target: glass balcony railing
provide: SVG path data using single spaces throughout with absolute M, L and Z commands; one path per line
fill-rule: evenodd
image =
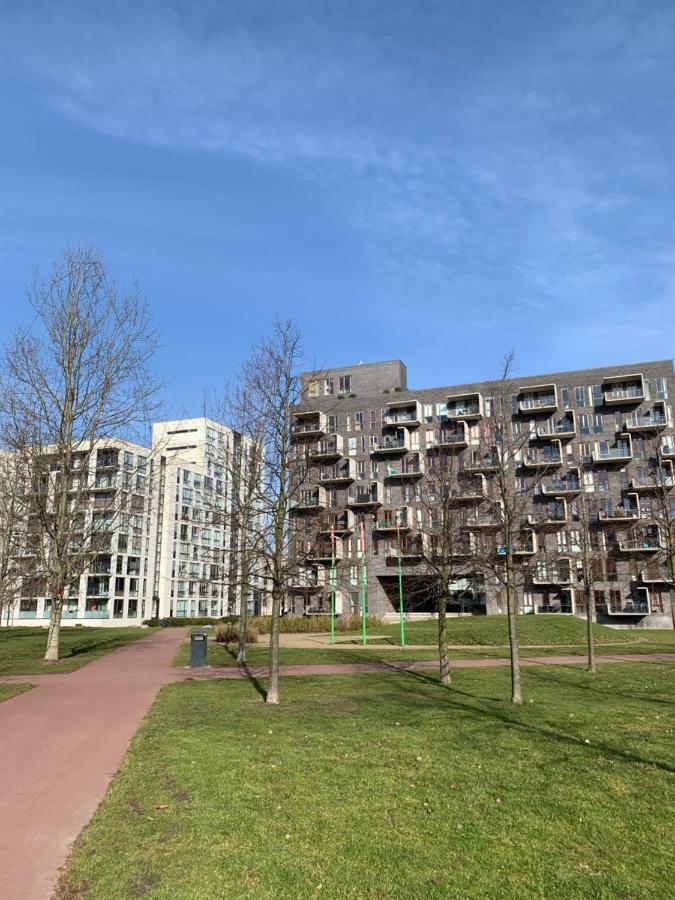
M 605 397 L 610 400 L 629 399 L 639 399 L 644 396 L 644 392 L 641 386 L 634 386 L 623 388 L 615 388 L 605 390 Z

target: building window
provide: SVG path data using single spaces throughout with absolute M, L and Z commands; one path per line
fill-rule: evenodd
M 656 379 L 656 398 L 660 400 L 664 400 L 668 399 L 667 378 L 660 377 Z
M 362 431 L 364 428 L 364 412 L 356 412 L 354 415 L 354 431 Z
M 345 375 L 339 377 L 339 389 L 340 393 L 350 393 L 352 390 L 352 386 L 351 375 Z
M 424 418 L 427 423 L 431 423 L 433 419 L 433 404 L 424 404 L 423 412 Z
M 308 397 L 315 398 L 319 397 L 319 382 L 315 380 L 309 382 L 308 387 Z
M 599 414 L 594 414 L 592 418 L 593 418 L 593 432 L 596 434 L 600 434 L 604 432 L 603 416 Z
M 370 410 L 369 416 L 370 430 L 376 430 L 378 427 L 378 410 Z
M 584 408 L 586 404 L 585 390 L 584 387 L 575 387 L 575 404 L 576 408 Z
M 334 382 L 332 378 L 324 378 L 324 396 L 330 396 L 334 394 Z
M 593 405 L 597 406 L 603 404 L 603 396 L 602 389 L 600 385 L 593 385 L 591 390 Z
M 564 387 L 561 391 L 561 399 L 562 405 L 565 410 L 569 409 L 570 407 L 569 389 Z

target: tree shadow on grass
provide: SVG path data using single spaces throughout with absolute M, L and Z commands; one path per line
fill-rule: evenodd
M 601 697 L 619 698 L 643 703 L 647 702 L 675 708 L 675 703 L 669 700 L 646 695 L 634 695 L 625 691 L 609 690 L 603 690 L 597 687 L 596 675 L 587 672 L 589 680 L 585 683 L 577 683 L 573 687 Z M 528 667 L 530 670 L 528 674 L 541 682 L 560 685 L 570 687 L 564 679 L 557 677 L 553 667 L 541 664 Z M 602 660 L 598 660 L 598 664 L 603 665 Z M 559 666 L 555 668 L 566 668 Z
M 267 696 L 267 692 L 261 683 L 259 679 L 246 663 L 243 664 L 237 663 L 237 668 L 244 672 L 247 680 L 251 683 L 259 695 L 266 701 Z M 235 648 L 235 645 L 224 644 L 223 646 L 227 654 L 236 662 L 238 652 Z
M 486 708 L 480 704 L 482 700 L 492 700 L 496 698 L 485 698 L 461 691 L 452 686 L 444 686 L 435 678 L 427 674 L 411 669 L 397 669 L 392 667 L 391 671 L 412 685 L 415 681 L 434 686 L 443 692 L 445 701 L 448 705 L 460 710 L 490 719 L 499 721 L 502 725 L 579 749 L 583 745 L 579 737 L 567 734 L 558 729 L 523 721 L 519 717 L 528 707 L 504 706 Z M 596 739 L 588 751 L 597 755 L 608 757 L 623 763 L 647 765 L 675 775 L 675 766 L 659 760 L 650 759 L 630 751 L 621 749 Z M 428 695 L 410 687 L 405 687 L 406 691 L 429 701 Z M 503 697 L 495 701 L 503 705 L 507 702 Z

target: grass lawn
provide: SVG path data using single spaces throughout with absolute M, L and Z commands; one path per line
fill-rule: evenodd
M 394 649 L 390 650 L 374 646 L 361 650 L 355 647 L 337 648 L 279 648 L 280 665 L 315 664 L 366 663 L 437 659 L 437 650 Z M 596 648 L 597 654 L 617 655 L 659 653 L 675 653 L 675 643 L 660 643 L 653 641 L 637 644 L 626 643 L 615 646 L 603 647 L 599 644 Z M 494 658 L 509 658 L 508 648 L 486 648 L 478 646 L 474 649 L 449 650 L 449 659 Z M 209 642 L 208 651 L 209 666 L 236 666 L 236 647 L 229 647 Z M 577 645 L 570 647 L 521 649 L 521 656 L 550 656 L 564 654 L 586 656 L 586 647 Z M 268 661 L 268 651 L 266 647 L 253 645 L 247 649 L 247 665 L 252 666 L 266 665 Z M 189 662 L 189 644 L 185 643 L 180 649 L 174 664 L 178 666 L 187 666 Z
M 549 614 L 544 616 L 524 615 L 518 617 L 517 626 L 521 644 L 547 644 L 556 645 L 586 642 L 586 620 L 570 616 Z M 447 622 L 448 644 L 495 645 L 506 644 L 508 640 L 507 616 L 474 616 L 458 618 L 448 618 Z M 657 635 L 672 636 L 675 632 L 671 629 L 620 629 L 594 624 L 594 635 L 597 642 L 639 642 L 645 639 L 645 635 Z M 406 623 L 406 641 L 410 643 L 437 643 L 437 620 L 426 620 Z M 400 636 L 400 624 L 389 624 L 376 629 L 377 633 L 386 636 L 385 641 L 398 644 Z
M 61 632 L 61 660 L 57 663 L 46 663 L 42 660 L 45 650 L 47 635 L 47 628 L 10 627 L 0 629 L 0 675 L 11 675 L 57 673 L 70 672 L 115 649 L 149 634 L 152 629 L 130 628 L 84 628 L 64 627 Z
M 281 665 L 389 661 L 437 659 L 437 652 L 432 648 L 426 650 L 381 648 L 383 643 L 395 646 L 399 638 L 398 626 L 384 626 L 376 629 L 375 633 L 389 635 L 382 641 L 373 640 L 367 649 L 359 648 L 360 637 L 354 636 L 353 643 L 341 641 L 335 648 L 280 648 Z M 523 655 L 541 656 L 562 653 L 580 655 L 585 653 L 585 622 L 564 616 L 535 617 L 518 618 L 518 627 Z M 450 649 L 449 658 L 508 658 L 508 647 L 494 648 L 489 644 L 507 644 L 506 617 L 477 617 L 449 620 L 448 631 L 450 643 L 469 645 L 468 649 Z M 662 629 L 643 629 L 621 630 L 595 624 L 594 631 L 597 652 L 614 654 L 635 653 L 662 653 L 675 652 L 675 631 Z M 406 630 L 406 641 L 411 644 L 435 644 L 437 625 L 435 621 L 408 623 Z M 236 666 L 235 653 L 221 645 L 209 643 L 209 663 L 214 666 Z M 248 665 L 263 665 L 267 663 L 268 653 L 266 647 L 253 645 L 248 650 Z M 184 667 L 189 661 L 189 646 L 186 642 L 179 651 L 175 664 Z M 550 647 L 536 647 L 547 643 Z
M 289 679 L 282 683 L 282 705 L 267 709 L 252 682 L 195 682 L 164 687 L 91 825 L 83 832 L 55 897 L 112 900 L 137 896 L 207 900 L 230 896 L 258 898 L 433 898 L 437 897 L 546 898 L 664 898 L 673 892 L 672 805 L 675 800 L 675 753 L 672 699 L 675 688 L 675 667 L 664 664 L 605 666 L 594 677 L 575 667 L 528 670 L 523 676 L 526 705 L 517 710 L 507 702 L 509 674 L 506 670 L 467 670 L 456 673 L 452 691 L 417 673 Z
M 30 690 L 34 686 L 25 684 L 0 684 L 0 703 L 26 691 Z

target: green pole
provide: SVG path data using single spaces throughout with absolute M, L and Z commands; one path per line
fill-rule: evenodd
M 362 626 L 362 641 L 363 645 L 367 645 L 367 626 L 366 622 L 367 616 L 367 591 L 366 580 L 367 576 L 365 550 L 365 528 L 362 520 L 361 525 L 362 555 L 361 588 L 361 604 Z
M 330 581 L 331 607 L 331 633 L 330 642 L 335 644 L 335 584 L 336 580 L 335 563 L 335 539 L 334 530 L 331 526 L 331 545 L 332 549 L 331 558 Z
M 398 574 L 399 596 L 400 620 L 400 645 L 405 647 L 405 630 L 404 609 L 403 586 L 403 578 L 401 552 L 400 529 L 400 525 L 397 531 L 398 555 Z

